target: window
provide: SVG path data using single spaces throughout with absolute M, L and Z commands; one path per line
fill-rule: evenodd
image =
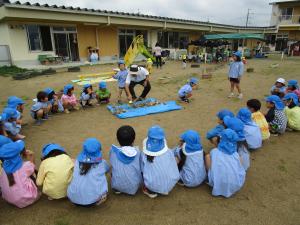
M 28 25 L 27 28 L 27 32 L 29 45 L 29 49 L 32 51 L 36 51 L 41 50 L 41 44 L 40 35 L 39 26 L 35 25 Z
M 291 20 L 292 18 L 293 12 L 293 8 L 282 8 L 281 11 L 281 20 Z
M 166 48 L 179 48 L 184 49 L 188 47 L 188 35 L 184 33 L 174 32 L 158 32 L 158 42 L 161 47 Z
M 53 50 L 51 36 L 50 27 L 48 26 L 40 26 L 40 34 L 42 42 L 42 50 L 45 51 L 51 51 Z

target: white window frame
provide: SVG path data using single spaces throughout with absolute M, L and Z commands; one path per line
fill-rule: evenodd
M 43 49 L 42 51 L 43 47 L 41 38 L 40 29 L 40 25 L 36 24 L 27 24 L 26 27 L 26 31 L 28 46 L 29 52 L 43 52 Z M 28 26 L 37 26 L 38 28 L 39 39 L 40 45 L 40 49 L 38 50 L 33 50 L 31 49 L 31 45 L 29 35 Z

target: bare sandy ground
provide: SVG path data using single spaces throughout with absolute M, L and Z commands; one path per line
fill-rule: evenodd
M 251 167 L 247 175 L 246 182 L 242 190 L 230 199 L 212 197 L 210 188 L 204 184 L 197 188 L 190 189 L 177 186 L 168 196 L 150 199 L 140 192 L 134 197 L 110 194 L 106 203 L 98 208 L 82 208 L 72 205 L 67 199 L 56 201 L 48 201 L 44 195 L 36 204 L 24 209 L 18 209 L 0 200 L 0 225 L 7 225 L 36 225 L 54 225 L 125 224 L 173 224 L 242 225 L 300 225 L 300 192 L 299 133 L 287 133 L 279 137 L 273 137 L 266 143 L 262 149 L 251 154 Z M 28 126 L 24 127 L 23 132 L 26 136 L 27 147 L 35 152 L 38 166 L 42 145 L 51 142 L 56 142 L 64 146 L 72 157 L 76 157 L 81 148 L 82 142 L 89 137 L 95 137 L 100 139 L 103 145 L 104 158 L 108 158 L 109 149 L 111 144 L 118 144 L 115 135 L 118 126 L 128 124 L 134 127 L 137 134 L 136 145 L 140 145 L 150 126 L 154 124 L 158 124 L 165 128 L 169 146 L 173 147 L 177 142 L 180 134 L 187 129 L 195 129 L 201 134 L 205 151 L 210 151 L 212 146 L 205 140 L 205 133 L 217 123 L 215 115 L 221 108 L 227 108 L 236 112 L 239 108 L 244 106 L 249 98 L 257 98 L 263 101 L 273 83 L 279 76 L 288 79 L 299 79 L 300 64 L 300 58 L 296 58 L 280 61 L 275 57 L 262 60 L 249 60 L 247 66 L 255 69 L 255 73 L 245 73 L 242 83 L 244 94 L 244 100 L 228 99 L 229 86 L 226 75 L 228 66 L 220 67 L 214 72 L 212 80 L 201 80 L 199 87 L 194 93 L 192 104 L 185 105 L 183 110 L 143 117 L 123 120 L 118 119 L 111 115 L 104 106 L 97 107 L 72 113 L 68 115 L 63 114 L 54 116 L 40 127 L 31 126 L 33 122 L 29 116 L 31 101 L 37 91 L 49 86 L 59 90 L 72 79 L 76 79 L 78 73 L 60 73 L 46 77 L 39 77 L 21 81 L 15 81 L 10 78 L 0 77 L 0 91 L 1 107 L 2 109 L 8 96 L 15 95 L 25 98 L 27 102 L 25 116 Z M 151 77 L 152 89 L 149 96 L 157 98 L 162 101 L 176 99 L 178 88 L 185 83 L 186 79 L 192 74 L 201 77 L 203 68 L 189 68 L 182 70 L 180 62 L 168 62 L 162 70 L 155 70 Z M 115 66 L 108 65 L 93 67 L 84 67 L 82 73 L 101 72 L 108 72 Z M 116 100 L 117 83 L 109 83 L 113 100 Z M 165 76 L 172 79 L 163 82 L 157 78 Z M 276 69 L 270 66 L 275 63 L 280 64 Z M 80 93 L 81 88 L 77 87 L 76 94 Z M 217 68 L 214 64 L 209 68 Z

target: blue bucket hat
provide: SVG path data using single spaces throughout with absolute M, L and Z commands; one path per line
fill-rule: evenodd
M 50 152 L 54 150 L 58 150 L 64 152 L 65 152 L 64 148 L 57 144 L 53 143 L 51 143 L 44 145 L 44 146 L 42 150 L 42 157 L 45 158 Z
M 241 51 L 237 51 L 232 54 L 238 57 L 242 57 L 242 52 Z
M 16 109 L 18 105 L 22 105 L 26 103 L 20 98 L 15 96 L 10 96 L 7 101 L 7 107 L 10 108 Z
M 118 65 L 124 64 L 125 66 L 125 61 L 120 59 L 118 62 Z
M 5 144 L 12 143 L 12 140 L 9 138 L 3 135 L 0 135 L 0 147 Z
M 238 111 L 240 112 L 238 112 L 236 117 L 241 120 L 244 124 L 250 124 L 252 121 L 251 115 L 252 115 L 251 111 L 247 108 L 243 108 Z
M 51 88 L 45 88 L 43 91 L 48 95 L 52 93 L 53 92 L 55 91 Z
M 2 166 L 6 174 L 12 174 L 22 167 L 23 162 L 21 157 L 20 154 L 24 149 L 25 148 L 25 144 L 24 141 L 20 140 L 18 141 L 5 144 L 0 147 L 0 157 L 3 161 L 3 162 Z
M 224 119 L 225 116 L 234 117 L 234 113 L 227 109 L 224 109 L 222 110 L 217 113 L 217 117 L 221 120 L 225 120 Z
M 283 98 L 283 100 L 288 100 L 292 99 L 295 105 L 298 105 L 299 103 L 298 96 L 294 93 L 290 93 L 286 94 Z
M 102 147 L 100 142 L 95 138 L 87 138 L 83 144 L 83 149 L 77 158 L 78 161 L 84 163 L 98 163 L 102 161 L 102 154 L 101 149 Z
M 187 130 L 187 131 L 182 134 L 181 134 L 180 138 L 185 142 L 183 146 L 183 152 L 186 154 L 197 152 L 202 150 L 202 147 L 200 135 L 196 131 L 192 130 Z
M 71 84 L 68 84 L 64 86 L 63 92 L 66 96 L 68 92 L 68 91 L 73 88 L 75 87 Z
M 161 155 L 167 151 L 168 149 L 165 138 L 165 134 L 163 129 L 160 126 L 156 125 L 149 128 L 148 133 L 148 137 L 144 140 L 143 147 L 143 151 L 146 155 L 153 156 L 157 156 Z
M 275 108 L 278 110 L 283 110 L 285 106 L 284 105 L 284 104 L 280 98 L 279 96 L 275 95 L 270 95 L 272 96 L 268 96 L 265 100 L 268 102 L 272 102 L 271 103 L 275 104 Z
M 194 77 L 192 77 L 191 79 L 190 77 L 189 83 L 196 84 L 198 84 L 199 81 L 200 80 Z
M 296 86 L 294 87 L 299 88 L 298 83 L 298 81 L 296 80 L 289 80 L 288 83 L 288 87 Z
M 236 152 L 237 152 L 237 142 L 239 139 L 239 138 L 236 132 L 233 130 L 229 128 L 222 131 L 221 136 L 220 142 L 218 146 L 218 149 L 224 153 L 230 155 L 231 155 Z
M 99 88 L 103 89 L 107 87 L 107 85 L 105 81 L 101 81 L 99 84 Z
M 12 118 L 15 119 L 17 119 L 19 114 L 18 113 L 16 109 L 10 108 L 5 108 L 3 111 L 3 112 L 1 117 L 3 121 L 6 121 Z
M 83 90 L 85 90 L 92 87 L 92 85 L 90 84 L 86 84 L 83 86 Z
M 244 123 L 239 119 L 235 117 L 231 117 L 228 116 L 224 117 L 224 123 L 226 127 L 231 129 L 236 132 L 236 133 L 238 136 L 238 141 L 243 141 L 245 140 L 244 129 Z

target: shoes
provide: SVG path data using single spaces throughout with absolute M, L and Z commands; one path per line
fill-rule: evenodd
M 185 185 L 182 180 L 180 180 L 176 183 L 181 186 L 185 186 Z
M 74 106 L 74 109 L 78 111 L 80 109 L 78 105 Z
M 67 109 L 66 109 L 63 111 L 67 114 L 69 114 L 71 112 Z
M 119 195 L 121 194 L 121 192 L 115 189 L 113 189 L 114 194 Z
M 36 126 L 40 126 L 42 124 L 42 120 L 36 120 L 35 123 Z
M 155 198 L 159 195 L 158 194 L 149 190 L 144 186 L 143 189 L 143 193 L 149 197 L 151 198 Z
M 238 95 L 237 98 L 242 99 L 243 98 L 243 94 L 242 93 Z
M 234 93 L 229 93 L 231 94 L 227 97 L 229 98 L 233 98 L 234 97 Z

